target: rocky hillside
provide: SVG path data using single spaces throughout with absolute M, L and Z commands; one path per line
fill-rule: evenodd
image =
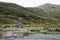
M 27 24 L 31 22 L 34 22 L 32 23 L 37 22 L 41 19 L 40 18 L 39 16 L 35 14 L 36 13 L 23 7 L 19 5 L 11 3 L 0 2 L 0 24 L 13 24 L 11 23 L 15 24 L 14 23 L 16 24 L 18 22 L 17 19 L 18 17 L 22 17 L 23 19 L 23 24 Z
M 53 24 L 60 24 L 60 5 L 50 4 L 51 3 L 48 3 L 41 5 L 37 7 L 28 8 L 28 9 L 33 11 L 34 12 L 42 18 L 44 23 Z
M 0 2 L 0 25 L 3 24 L 17 24 L 18 22 L 17 18 L 20 17 L 24 18 L 23 19 L 23 24 L 27 25 L 25 24 L 32 26 L 60 26 L 59 23 L 60 25 L 60 6 L 58 5 L 51 4 L 47 3 L 48 4 L 41 5 L 37 7 L 30 8 L 26 8 L 16 4 L 12 3 L 10 3 Z

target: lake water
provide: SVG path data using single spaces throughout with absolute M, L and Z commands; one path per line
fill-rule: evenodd
M 13 38 L 15 37 L 9 38 L 4 38 L 0 39 L 1 40 L 60 40 L 60 34 L 32 34 L 30 35 L 18 38 Z

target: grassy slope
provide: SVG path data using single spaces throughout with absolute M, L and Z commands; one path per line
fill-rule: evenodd
M 57 25 L 59 24 L 60 24 L 60 6 L 58 5 L 50 4 L 48 3 L 37 7 L 29 8 L 28 9 L 33 11 L 43 19 L 42 23 L 43 21 L 44 23 L 42 24 L 46 23 L 44 24 L 50 24 L 48 25 L 53 24 Z M 59 25 L 59 26 L 60 26 L 60 25 Z
M 23 19 L 23 23 L 25 24 L 29 24 L 27 23 L 31 24 L 32 21 L 32 23 L 39 22 L 40 18 L 41 17 L 36 14 L 34 14 L 36 13 L 23 7 L 16 4 L 10 3 L 0 2 L 0 25 L 1 23 L 4 24 L 13 24 L 11 23 L 16 24 L 17 24 L 18 21 L 17 20 L 18 17 L 22 17 Z M 9 19 L 4 19 L 5 17 Z M 4 18 L 3 19 L 3 17 L 4 17 Z M 10 21 L 10 19 L 11 19 L 11 20 Z M 14 20 L 15 20 L 15 21 L 14 22 Z
M 60 28 L 60 19 L 59 16 L 60 16 L 60 12 L 59 12 L 59 9 L 60 7 L 57 8 L 57 7 L 55 7 L 56 5 L 54 7 L 51 8 L 51 7 L 46 5 L 46 6 L 45 5 L 40 7 L 40 6 L 35 8 L 31 8 L 31 11 L 30 8 L 28 9 L 18 5 L 17 4 L 13 4 L 13 3 L 4 3 L 4 2 L 0 2 L 0 26 L 2 24 L 3 25 L 3 24 L 17 24 L 19 22 L 17 20 L 18 17 L 22 17 L 23 18 L 23 23 L 24 25 L 29 25 L 35 27 L 34 29 L 36 29 L 36 27 L 39 28 L 38 30 L 40 30 L 40 27 L 44 27 L 47 28 L 47 31 L 49 27 L 52 27 L 52 28 L 57 28 L 57 29 Z M 52 10 L 54 10 L 52 11 Z M 5 18 L 5 17 L 7 17 Z M 4 18 L 3 18 L 4 17 Z M 6 19 L 7 18 L 7 19 Z M 58 31 L 59 31 L 59 30 Z
M 13 4 L 13 3 L 4 3 L 4 2 L 0 2 L 0 18 L 1 20 L 0 20 L 0 24 L 2 23 L 2 24 L 12 24 L 13 23 L 13 24 L 17 24 L 18 21 L 17 21 L 17 17 L 22 17 L 23 18 L 23 22 L 24 24 L 29 24 L 30 26 L 60 26 L 59 24 L 60 24 L 60 21 L 59 21 L 60 19 L 59 19 L 60 12 L 59 12 L 59 7 L 55 5 L 49 5 L 49 6 L 47 4 L 35 8 L 31 8 L 31 10 L 29 10 L 30 9 L 25 8 L 16 4 Z M 1 18 L 2 17 L 4 16 L 4 17 L 8 17 L 8 19 L 3 19 L 3 18 Z M 54 7 L 51 7 L 51 6 L 54 6 Z M 11 19 L 11 20 L 8 20 L 8 19 Z M 15 21 L 13 21 L 14 19 Z M 32 24 L 34 24 L 32 25 Z M 56 6 L 56 7 L 55 6 Z M 7 21 L 6 21 L 7 20 Z

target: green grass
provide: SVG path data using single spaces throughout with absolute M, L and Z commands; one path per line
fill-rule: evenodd
M 21 6 L 13 3 L 5 3 L 5 2 L 0 2 L 0 5 L 1 7 L 0 7 L 0 26 L 6 26 L 6 25 L 9 25 L 10 26 L 10 25 L 14 25 L 14 24 L 17 25 L 18 24 L 18 19 L 17 19 L 18 17 L 22 17 L 23 18 L 23 26 L 25 26 L 28 25 L 28 26 L 33 28 L 33 31 L 35 31 L 37 32 L 40 31 L 41 27 L 45 27 L 45 29 L 43 29 L 43 31 L 46 31 L 46 32 L 42 32 L 42 33 L 55 33 L 56 31 L 54 31 L 55 32 L 49 31 L 49 29 L 51 27 L 59 29 L 60 28 L 60 10 L 59 10 L 60 7 L 59 8 L 55 7 L 54 9 L 51 7 L 50 6 L 48 7 L 48 5 L 46 5 L 46 6 L 45 5 L 44 6 L 42 6 L 42 8 L 39 7 L 36 7 L 36 8 L 31 8 L 32 10 L 23 7 Z M 2 18 L 2 17 L 6 17 L 6 18 Z M 33 27 L 35 27 L 34 29 Z M 47 29 L 47 30 L 44 30 Z M 8 18 L 6 19 L 6 18 Z M 54 5 L 53 5 L 54 6 Z M 45 6 L 45 7 L 44 6 Z M 53 11 L 52 11 L 53 10 Z M 1 30 L 0 30 L 1 31 Z M 48 31 L 48 32 L 47 32 Z

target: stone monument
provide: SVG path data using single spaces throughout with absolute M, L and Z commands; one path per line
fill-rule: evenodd
M 22 17 L 18 17 L 18 26 L 19 28 L 23 28 L 22 21 Z

